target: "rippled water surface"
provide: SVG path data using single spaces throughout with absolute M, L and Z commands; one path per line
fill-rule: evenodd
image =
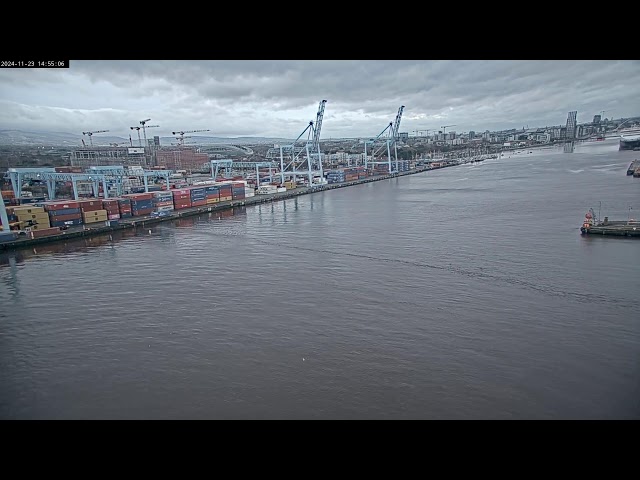
M 640 418 L 640 239 L 581 237 L 578 228 L 589 206 L 612 219 L 626 219 L 640 210 L 640 179 L 625 176 L 626 168 L 639 152 L 618 152 L 614 141 L 581 145 L 574 154 L 545 150 L 304 196 L 281 202 L 159 224 L 147 229 L 0 254 L 0 417 L 21 419 L 138 418 L 185 419 L 436 419 L 479 419 Z

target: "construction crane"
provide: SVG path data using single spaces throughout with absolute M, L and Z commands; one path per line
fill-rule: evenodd
M 185 137 L 183 136 L 187 133 L 206 132 L 211 130 L 208 129 L 204 129 L 200 130 L 182 131 L 175 131 L 171 133 L 174 135 L 180 135 L 175 137 L 179 142 L 180 145 L 184 144 L 184 138 L 192 138 L 190 137 Z
M 83 135 L 88 135 L 90 140 L 90 145 L 93 146 L 92 139 L 92 135 L 96 133 L 102 133 L 109 132 L 109 130 L 103 130 L 99 131 L 92 131 L 82 132 Z
M 147 147 L 148 145 L 147 139 L 146 136 L 146 128 L 152 128 L 159 127 L 159 125 L 146 125 L 147 122 L 151 120 L 150 119 L 146 119 L 139 122 L 142 126 L 144 139 L 144 146 Z
M 446 128 L 449 127 L 453 127 L 458 125 L 447 125 L 445 126 L 440 126 L 442 127 L 439 127 L 443 129 L 443 133 L 446 134 Z
M 140 135 L 140 130 L 142 127 L 133 126 L 129 128 L 132 130 L 137 130 L 139 142 L 139 146 L 142 146 L 142 141 Z

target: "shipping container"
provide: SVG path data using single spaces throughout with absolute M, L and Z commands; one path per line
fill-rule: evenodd
M 67 214 L 52 216 L 49 217 L 50 223 L 52 225 L 57 222 L 64 222 L 72 220 L 82 219 L 82 214 L 80 213 L 76 213 L 72 214 Z

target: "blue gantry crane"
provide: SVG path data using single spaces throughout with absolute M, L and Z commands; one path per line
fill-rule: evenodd
M 391 160 L 392 159 L 391 148 L 393 145 L 395 154 L 395 172 L 399 171 L 398 170 L 397 142 L 400 123 L 404 108 L 404 104 L 399 108 L 394 122 L 390 122 L 375 138 L 364 141 L 364 162 L 366 168 L 370 164 L 388 164 L 388 173 L 394 173 Z M 376 160 L 376 158 L 385 146 L 387 151 L 387 159 L 383 161 Z M 371 161 L 369 157 L 367 151 L 367 145 L 372 145 Z M 383 136 L 386 132 L 386 137 Z
M 280 146 L 280 170 L 281 182 L 284 183 L 285 177 L 290 176 L 295 182 L 296 176 L 307 176 L 309 184 L 312 187 L 314 174 L 323 177 L 323 170 L 320 146 L 320 138 L 322 121 L 327 100 L 321 100 L 318 109 L 315 124 L 312 120 L 291 145 Z M 297 144 L 306 132 L 307 138 L 303 146 Z M 304 151 L 305 157 L 300 156 Z M 285 163 L 285 155 L 287 158 L 287 163 Z

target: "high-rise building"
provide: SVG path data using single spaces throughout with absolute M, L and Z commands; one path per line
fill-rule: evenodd
M 475 138 L 475 132 L 473 131 L 469 131 L 469 135 L 468 136 L 469 140 L 471 140 Z
M 566 134 L 565 138 L 568 140 L 573 140 L 576 136 L 576 123 L 577 111 L 571 111 L 568 115 L 566 126 Z
M 160 137 L 158 136 L 154 136 L 153 139 L 154 145 L 156 146 L 160 146 Z
M 599 124 L 601 120 L 601 115 L 594 115 L 593 122 L 595 124 Z

